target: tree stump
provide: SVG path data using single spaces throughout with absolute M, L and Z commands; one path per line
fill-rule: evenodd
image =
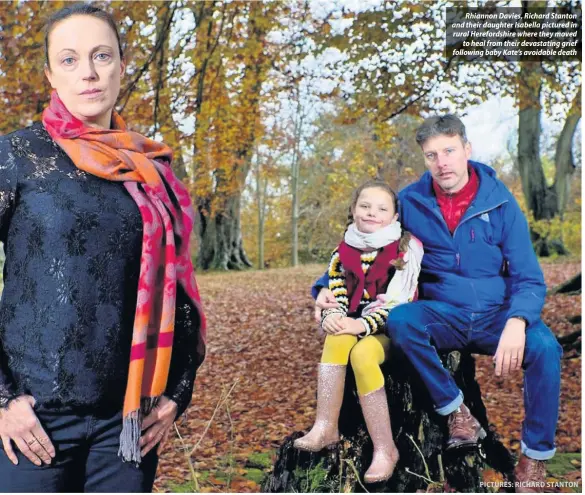
M 570 279 L 556 286 L 549 291 L 549 295 L 561 294 L 572 295 L 577 295 L 581 294 L 582 287 L 582 283 L 581 272 Z
M 486 411 L 480 395 L 480 389 L 475 379 L 475 360 L 471 355 L 458 352 L 443 355 L 443 363 L 451 372 L 464 395 L 466 404 L 488 434 L 479 447 L 465 448 L 444 452 L 443 447 L 448 435 L 446 420 L 434 412 L 430 398 L 416 372 L 406 360 L 395 357 L 383 368 L 394 436 L 400 455 L 400 460 L 391 479 L 386 482 L 364 485 L 363 476 L 371 461 L 372 448 L 359 403 L 353 375 L 348 367 L 345 396 L 340 415 L 339 428 L 342 436 L 340 442 L 318 453 L 303 452 L 293 448 L 293 441 L 304 433 L 295 431 L 285 439 L 279 450 L 274 468 L 263 484 L 263 492 L 396 492 L 437 491 L 484 492 L 488 490 L 480 484 L 485 463 L 511 481 L 514 461 L 512 456 L 489 427 Z

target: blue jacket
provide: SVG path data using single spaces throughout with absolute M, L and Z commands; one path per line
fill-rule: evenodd
M 399 213 L 402 226 L 422 241 L 425 251 L 419 283 L 419 298 L 443 301 L 478 313 L 506 307 L 508 317 L 516 316 L 525 318 L 529 325 L 540 319 L 546 291 L 543 275 L 532 246 L 527 222 L 514 197 L 502 182 L 496 178 L 494 169 L 480 163 L 469 161 L 478 174 L 480 189 L 451 236 L 433 192 L 431 175 L 428 171 L 416 182 L 403 189 L 399 194 L 400 205 Z M 318 288 L 329 285 L 326 273 L 313 287 L 313 296 L 316 297 Z

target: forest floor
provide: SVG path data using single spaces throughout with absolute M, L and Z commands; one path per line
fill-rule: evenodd
M 295 268 L 229 273 L 199 274 L 198 279 L 208 320 L 208 343 L 207 358 L 198 373 L 192 404 L 161 457 L 155 492 L 259 492 L 264 474 L 270 470 L 275 452 L 286 436 L 295 431 L 310 428 L 314 419 L 316 400 L 316 374 L 323 338 L 319 336 L 313 318 L 313 304 L 309 291 L 311 284 L 323 271 L 324 265 L 309 265 Z M 572 352 L 562 360 L 561 406 L 557 434 L 558 455 L 548 465 L 550 480 L 557 480 L 580 488 L 559 488 L 554 491 L 581 491 L 581 357 Z M 505 443 L 515 454 L 519 453 L 521 423 L 523 418 L 522 373 L 517 373 L 506 379 L 495 376 L 490 357 L 477 356 L 477 376 L 490 421 Z M 581 296 L 556 295 L 547 297 L 542 317 L 559 337 L 581 328 L 566 319 L 581 314 Z M 582 269 L 578 259 L 542 264 L 548 288 L 552 287 L 570 278 Z

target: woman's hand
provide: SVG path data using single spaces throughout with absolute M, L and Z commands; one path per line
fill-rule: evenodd
M 339 308 L 340 306 L 332 292 L 332 291 L 327 288 L 322 288 L 319 293 L 317 298 L 315 302 L 315 311 L 314 315 L 317 323 L 321 323 L 321 313 L 323 309 Z
M 174 401 L 162 395 L 157 406 L 153 409 L 149 415 L 144 418 L 142 426 L 143 435 L 140 440 L 141 456 L 143 457 L 154 447 L 158 444 L 157 454 L 160 454 L 176 417 L 178 406 Z
M 41 466 L 43 462 L 50 464 L 55 455 L 55 450 L 53 445 L 45 431 L 42 427 L 33 409 L 36 402 L 32 396 L 23 395 L 10 401 L 5 408 L 0 409 L 0 435 L 5 453 L 13 464 L 18 465 L 18 459 L 13 449 L 12 441 L 16 446 L 34 465 Z

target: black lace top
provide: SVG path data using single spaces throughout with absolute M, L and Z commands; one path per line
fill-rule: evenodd
M 142 237 L 142 222 L 138 207 L 121 182 L 107 181 L 81 171 L 53 141 L 39 122 L 29 127 L 0 138 L 0 238 L 5 248 L 4 287 L 0 304 L 0 406 L 16 395 L 31 394 L 44 407 L 65 410 L 115 411 L 122 408 L 127 379 L 139 274 Z M 178 287 L 176 324 L 170 375 L 165 395 L 176 401 L 181 415 L 191 400 L 197 362 L 196 345 L 199 326 L 198 314 L 182 289 Z

